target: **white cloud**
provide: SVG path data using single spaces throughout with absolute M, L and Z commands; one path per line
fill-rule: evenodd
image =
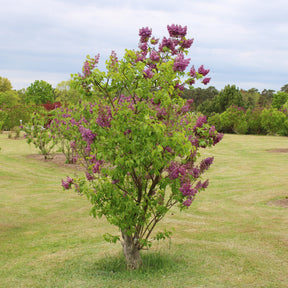
M 12 0 L 1 3 L 0 18 L 0 37 L 5 40 L 0 42 L 0 72 L 8 74 L 13 85 L 18 87 L 33 79 L 38 75 L 42 75 L 41 80 L 46 76 L 54 82 L 58 79 L 62 81 L 61 77 L 80 71 L 86 54 L 95 54 L 100 53 L 102 61 L 113 50 L 122 55 L 125 48 L 133 49 L 137 47 L 138 37 L 138 29 L 144 26 L 152 27 L 154 34 L 159 37 L 167 35 L 166 25 L 174 23 L 188 26 L 188 36 L 195 39 L 189 56 L 196 65 L 203 64 L 211 69 L 211 85 L 222 88 L 231 81 L 237 81 L 246 88 L 251 84 L 266 88 L 276 87 L 280 88 L 287 83 L 288 62 L 288 25 L 286 0 L 263 1 L 236 0 L 232 1 L 224 0 L 164 0 L 121 0 L 117 1 L 113 0 L 82 1 L 78 0 L 46 0 L 42 1 L 32 0 Z

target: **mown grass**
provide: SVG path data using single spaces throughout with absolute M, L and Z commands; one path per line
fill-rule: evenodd
M 90 205 L 86 199 L 70 191 L 63 191 L 60 185 L 61 179 L 74 174 L 74 170 L 57 166 L 52 163 L 27 158 L 27 154 L 38 153 L 23 140 L 8 139 L 3 133 L 0 137 L 0 224 L 0 287 L 159 287 L 288 287 L 288 209 L 269 205 L 269 201 L 288 196 L 287 181 L 287 171 L 288 153 L 271 153 L 266 150 L 278 148 L 288 148 L 288 138 L 282 137 L 225 135 L 224 140 L 211 150 L 205 151 L 205 155 L 215 155 L 215 160 L 209 172 L 210 186 L 204 193 L 199 194 L 189 210 L 181 212 L 174 209 L 161 224 L 159 228 L 174 229 L 171 241 L 157 243 L 149 250 L 142 253 L 144 267 L 138 271 L 126 271 L 120 244 L 107 244 L 102 237 L 103 232 L 117 233 L 116 229 L 108 225 L 105 219 L 95 220 L 89 216 Z

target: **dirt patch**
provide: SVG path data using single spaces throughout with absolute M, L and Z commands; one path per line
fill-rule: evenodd
M 288 153 L 288 148 L 278 148 L 276 149 L 271 149 L 267 150 L 268 152 L 275 153 Z
M 270 201 L 269 200 L 268 205 L 281 207 L 286 208 L 288 208 L 288 197 L 285 197 L 285 198 L 272 201 Z
M 61 153 L 57 153 L 53 155 L 53 158 L 45 159 L 45 157 L 43 155 L 39 154 L 32 154 L 27 156 L 27 158 L 30 158 L 45 162 L 50 162 L 56 164 L 57 166 L 74 169 L 75 170 L 83 171 L 84 169 L 84 167 L 82 165 L 78 164 L 69 164 L 65 163 L 66 159 L 65 155 Z

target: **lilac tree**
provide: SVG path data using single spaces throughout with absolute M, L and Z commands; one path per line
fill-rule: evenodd
M 78 193 L 86 195 L 92 204 L 92 216 L 97 217 L 105 216 L 108 222 L 120 228 L 120 235 L 105 234 L 105 239 L 112 242 L 121 241 L 128 269 L 137 269 L 142 263 L 139 251 L 150 246 L 153 239 L 164 239 L 170 236 L 170 231 L 157 232 L 152 238 L 152 231 L 172 207 L 177 206 L 181 209 L 187 209 L 192 203 L 197 193 L 207 188 L 208 182 L 203 176 L 213 162 L 213 157 L 201 159 L 200 150 L 214 145 L 220 141 L 223 135 L 207 124 L 206 117 L 197 117 L 192 111 L 192 100 L 185 101 L 180 97 L 185 85 L 193 85 L 197 79 L 206 84 L 211 80 L 205 76 L 210 72 L 202 66 L 197 69 L 193 66 L 186 72 L 191 59 L 185 58 L 194 39 L 186 39 L 187 26 L 174 25 L 168 26 L 169 37 L 161 40 L 152 37 L 152 30 L 147 27 L 139 30 L 140 41 L 138 50 L 127 50 L 120 61 L 114 51 L 106 62 L 106 71 L 100 71 L 97 67 L 99 55 L 94 58 L 87 57 L 81 74 L 74 75 L 74 82 L 88 95 L 97 93 L 97 101 L 76 111 L 70 118 L 73 123 L 74 139 L 73 148 L 86 167 L 85 176 L 75 179 L 69 177 L 61 182 L 66 190 L 74 185 Z

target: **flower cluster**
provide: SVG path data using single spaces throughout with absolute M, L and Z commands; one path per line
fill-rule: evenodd
M 78 75 L 81 77 L 86 78 L 84 77 L 89 77 L 91 75 L 92 71 L 99 62 L 100 54 L 98 54 L 95 56 L 96 57 L 85 61 L 83 67 L 83 69 L 82 70 L 84 75 Z
M 144 43 L 148 41 L 152 34 L 152 29 L 150 29 L 147 27 L 144 28 L 144 27 L 140 29 L 139 32 L 139 36 L 141 37 L 140 40 L 141 43 Z
M 91 145 L 93 142 L 96 136 L 97 135 L 90 130 L 91 129 L 85 128 L 85 127 L 81 125 L 80 127 L 79 125 L 79 130 L 82 136 L 83 140 L 87 142 L 87 145 Z
M 193 106 L 192 107 L 193 103 L 193 99 L 188 99 L 184 105 L 181 109 L 182 114 L 183 113 L 187 113 L 187 112 L 192 110 Z
M 154 73 L 153 73 L 151 68 L 150 67 L 145 69 L 144 68 L 143 74 L 145 78 L 152 78 L 154 75 Z
M 186 36 L 187 32 L 187 26 L 182 27 L 181 25 L 177 25 L 173 24 L 171 25 L 167 25 L 167 29 L 169 33 L 170 37 L 180 37 L 182 38 Z
M 178 54 L 176 58 L 175 59 L 174 63 L 173 68 L 174 71 L 178 71 L 182 72 L 185 71 L 185 70 L 189 64 L 190 63 L 190 59 L 184 59 L 184 55 L 182 54 Z
M 96 120 L 97 123 L 100 127 L 105 128 L 106 126 L 108 129 L 111 125 L 112 116 L 111 111 L 111 107 L 109 106 L 100 106 L 97 119 Z
M 63 188 L 67 190 L 71 188 L 73 183 L 73 179 L 70 177 L 68 175 L 65 182 L 62 178 L 62 184 Z
M 193 188 L 192 183 L 196 181 L 205 171 L 209 169 L 209 168 L 213 162 L 214 157 L 208 157 L 200 162 L 199 166 L 194 166 L 193 161 L 189 163 L 185 164 L 181 164 L 175 161 L 171 162 L 167 170 L 170 180 L 174 180 L 179 179 L 180 185 L 179 190 L 186 199 L 182 204 L 188 207 L 191 205 L 195 195 L 201 190 L 208 188 L 209 181 L 207 180 L 203 182 L 200 179 Z

